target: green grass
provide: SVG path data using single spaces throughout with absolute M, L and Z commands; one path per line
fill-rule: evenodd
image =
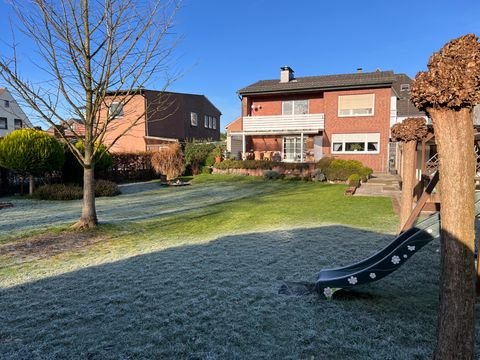
M 262 358 L 285 359 L 420 359 L 429 357 L 433 346 L 438 290 L 438 244 L 432 243 L 392 275 L 335 301 L 325 301 L 312 296 L 299 297 L 278 295 L 277 291 L 284 281 L 314 281 L 320 268 L 346 264 L 362 258 L 381 248 L 391 239 L 398 220 L 392 211 L 390 200 L 385 198 L 344 197 L 345 186 L 301 182 L 267 181 L 250 177 L 234 178 L 203 176 L 193 180 L 193 185 L 180 188 L 158 188 L 147 184 L 144 191 L 132 188 L 119 197 L 101 203 L 102 214 L 111 214 L 111 220 L 81 239 L 100 238 L 99 242 L 37 254 L 2 253 L 0 270 L 0 353 L 6 358 L 133 359 L 255 359 Z M 4 237 L 0 250 L 27 240 Z M 65 232 L 63 239 L 75 238 L 76 232 Z

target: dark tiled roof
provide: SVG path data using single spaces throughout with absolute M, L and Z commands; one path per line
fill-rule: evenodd
M 401 85 L 407 84 L 411 86 L 412 82 L 411 78 L 405 74 L 396 74 L 396 79 L 393 84 L 393 87 L 396 93 L 399 98 L 397 101 L 397 116 L 402 117 L 406 117 L 425 116 L 424 112 L 418 110 L 413 103 L 409 100 L 410 94 L 410 90 L 401 90 Z
M 262 80 L 241 89 L 237 92 L 242 95 L 268 93 L 283 92 L 292 92 L 301 90 L 310 91 L 318 90 L 341 89 L 382 86 L 383 85 L 391 86 L 396 79 L 395 74 L 391 71 L 377 71 L 375 72 L 331 75 L 302 77 L 296 78 L 289 82 L 281 83 L 279 79 L 271 80 Z

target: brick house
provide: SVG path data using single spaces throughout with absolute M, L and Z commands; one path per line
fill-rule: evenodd
M 293 70 L 289 67 L 281 67 L 280 79 L 259 81 L 238 91 L 242 104 L 241 116 L 227 126 L 227 147 L 234 154 L 254 151 L 270 158 L 274 154 L 283 161 L 314 162 L 327 155 L 338 158 L 358 160 L 378 172 L 387 172 L 392 163 L 391 156 L 395 157 L 395 151 L 390 152 L 390 127 L 399 120 L 397 112 L 398 105 L 416 110 L 406 97 L 401 96 L 400 88 L 406 89 L 412 80 L 403 74 L 395 74 L 391 71 L 379 71 L 364 73 L 359 69 L 358 73 L 348 74 L 303 77 L 295 78 Z
M 203 95 L 168 92 L 142 89 L 134 95 L 123 92 L 111 93 L 106 98 L 105 103 L 100 114 L 100 123 L 109 116 L 114 118 L 109 125 L 103 141 L 106 144 L 111 144 L 121 133 L 127 132 L 117 140 L 111 149 L 112 152 L 138 152 L 158 149 L 167 143 L 192 139 L 218 141 L 220 137 L 220 120 L 221 112 Z M 127 128 L 135 124 L 131 129 Z

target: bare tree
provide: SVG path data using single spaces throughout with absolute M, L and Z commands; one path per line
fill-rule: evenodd
M 175 39 L 171 32 L 174 18 L 179 8 L 179 0 L 102 0 L 11 0 L 11 4 L 19 20 L 20 28 L 32 41 L 39 55 L 36 62 L 47 77 L 46 86 L 39 86 L 24 78 L 19 70 L 20 64 L 17 46 L 13 43 L 9 54 L 0 54 L 0 75 L 44 121 L 53 126 L 63 121 L 67 112 L 83 121 L 85 125 L 85 134 L 78 134 L 73 128 L 69 129 L 75 138 L 84 141 L 85 149 L 82 153 L 68 141 L 69 148 L 84 168 L 84 186 L 82 214 L 75 226 L 79 228 L 91 228 L 97 225 L 94 191 L 94 172 L 96 149 L 95 143 L 101 143 L 117 114 L 116 109 L 109 109 L 111 102 L 120 101 L 125 105 L 152 79 L 161 80 L 164 90 L 171 81 L 168 71 L 172 61 L 172 52 L 175 48 Z M 109 149 L 121 137 L 144 118 L 144 113 L 140 113 L 137 118 L 119 131 L 108 145 Z

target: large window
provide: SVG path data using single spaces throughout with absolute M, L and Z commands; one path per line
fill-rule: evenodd
M 123 104 L 119 102 L 112 102 L 109 108 L 109 114 L 111 118 L 113 118 L 122 117 L 124 114 L 123 108 Z
M 285 115 L 291 115 L 308 114 L 308 100 L 293 100 L 289 101 L 283 101 L 282 104 L 282 114 Z
M 191 112 L 191 125 L 193 126 L 197 126 L 198 124 L 198 114 L 194 112 Z
M 293 162 L 297 161 L 301 161 L 302 157 L 302 137 L 283 137 L 283 158 L 285 161 L 289 161 Z M 306 141 L 307 137 L 303 137 L 303 159 L 305 159 L 306 145 Z
M 215 117 L 213 117 L 213 129 L 216 129 L 217 127 L 217 118 Z
M 374 106 L 375 98 L 374 94 L 365 94 L 361 95 L 354 95 L 338 96 L 338 117 L 363 116 L 370 116 L 374 114 Z
M 379 153 L 380 135 L 379 133 L 371 133 L 367 134 L 332 134 L 332 147 L 331 149 L 332 153 Z
M 0 117 L 0 129 L 7 129 L 7 118 L 3 117 Z

